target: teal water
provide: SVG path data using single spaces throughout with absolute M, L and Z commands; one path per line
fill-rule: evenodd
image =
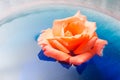
M 31 12 L 30 14 L 23 16 L 20 15 L 13 19 L 9 20 L 0 26 L 0 54 L 2 63 L 0 63 L 0 70 L 4 72 L 4 70 L 9 69 L 9 68 L 13 70 L 17 67 L 20 67 L 19 75 L 18 73 L 19 79 L 20 80 L 70 80 L 118 80 L 120 79 L 119 74 L 120 76 L 120 47 L 119 49 L 120 41 L 120 22 L 111 17 L 93 10 L 81 7 L 74 8 L 68 7 L 62 7 L 58 8 L 48 8 L 40 10 L 37 12 Z M 80 10 L 82 14 L 86 15 L 88 18 L 88 20 L 93 21 L 97 23 L 97 32 L 99 37 L 103 39 L 108 40 L 108 44 L 103 52 L 104 56 L 102 57 L 95 56 L 88 65 L 87 67 L 81 75 L 77 73 L 77 72 L 74 66 L 69 69 L 63 68 L 59 63 L 39 60 L 38 55 L 40 48 L 37 44 L 36 40 L 35 40 L 37 35 L 41 33 L 39 32 L 44 29 L 52 27 L 52 22 L 56 19 L 58 19 L 68 17 L 73 15 L 79 10 Z

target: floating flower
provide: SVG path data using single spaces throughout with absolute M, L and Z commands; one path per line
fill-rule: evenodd
M 102 52 L 104 47 L 107 43 L 107 41 L 105 40 L 99 39 L 96 32 L 96 24 L 95 22 L 91 22 L 87 20 L 86 16 L 83 15 L 78 11 L 74 16 L 63 19 L 57 20 L 54 21 L 52 29 L 50 28 L 43 31 L 41 35 L 40 35 L 38 39 L 38 43 L 41 47 L 44 52 L 44 54 L 48 57 L 54 58 L 55 59 L 59 61 L 63 61 L 68 63 L 71 64 L 75 65 L 79 65 L 87 61 L 93 57 L 96 54 L 100 56 L 102 56 Z

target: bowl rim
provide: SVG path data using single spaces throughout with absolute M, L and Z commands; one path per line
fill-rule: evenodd
M 57 0 L 45 0 L 43 1 L 38 1 L 27 3 L 20 5 L 19 5 L 16 7 L 11 7 L 11 8 L 0 15 L 0 25 L 4 24 L 5 23 L 9 20 L 11 20 L 15 19 L 18 15 L 23 14 L 24 15 L 32 13 L 34 11 L 30 11 L 33 10 L 40 9 L 42 7 L 49 6 L 54 7 L 55 5 L 58 6 L 62 6 L 66 5 L 70 7 L 82 7 L 94 10 L 95 11 L 105 14 L 106 14 L 111 17 L 119 21 L 120 21 L 120 17 L 116 16 L 118 15 L 113 15 L 110 11 L 106 10 L 95 5 L 93 5 L 89 3 L 87 3 L 83 1 L 75 0 L 76 1 L 70 0 L 69 1 L 61 0 L 57 1 L 59 0 L 55 1 Z M 27 12 L 28 11 L 30 12 Z

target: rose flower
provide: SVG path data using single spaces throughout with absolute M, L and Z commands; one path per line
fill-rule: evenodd
M 63 19 L 57 20 L 54 21 L 52 29 L 50 29 L 50 28 L 43 31 L 41 35 L 40 35 L 38 39 L 38 43 L 41 47 L 44 52 L 44 54 L 48 57 L 50 57 L 56 59 L 58 61 L 62 61 L 66 62 L 70 64 L 77 65 L 79 65 L 87 61 L 93 57 L 93 56 L 97 54 L 97 55 L 102 56 L 102 52 L 104 47 L 107 43 L 107 41 L 105 40 L 99 39 L 96 32 L 96 23 L 94 22 L 87 21 L 87 20 L 86 16 L 83 15 L 78 11 L 74 16 Z

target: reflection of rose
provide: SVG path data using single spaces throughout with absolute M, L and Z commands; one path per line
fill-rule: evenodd
M 88 22 L 85 16 L 80 14 L 80 12 L 77 12 L 74 16 L 67 18 L 59 20 L 56 20 L 54 21 L 52 29 L 50 29 L 44 30 L 38 39 L 38 43 L 41 47 L 44 52 L 45 55 L 49 57 L 51 57 L 59 61 L 64 61 L 70 63 L 70 64 L 79 65 L 85 62 L 91 58 L 96 54 L 98 54 L 100 56 L 102 55 L 102 51 L 104 47 L 107 43 L 107 41 L 103 40 L 98 38 L 96 32 L 95 33 L 96 28 L 96 24 L 93 22 Z

